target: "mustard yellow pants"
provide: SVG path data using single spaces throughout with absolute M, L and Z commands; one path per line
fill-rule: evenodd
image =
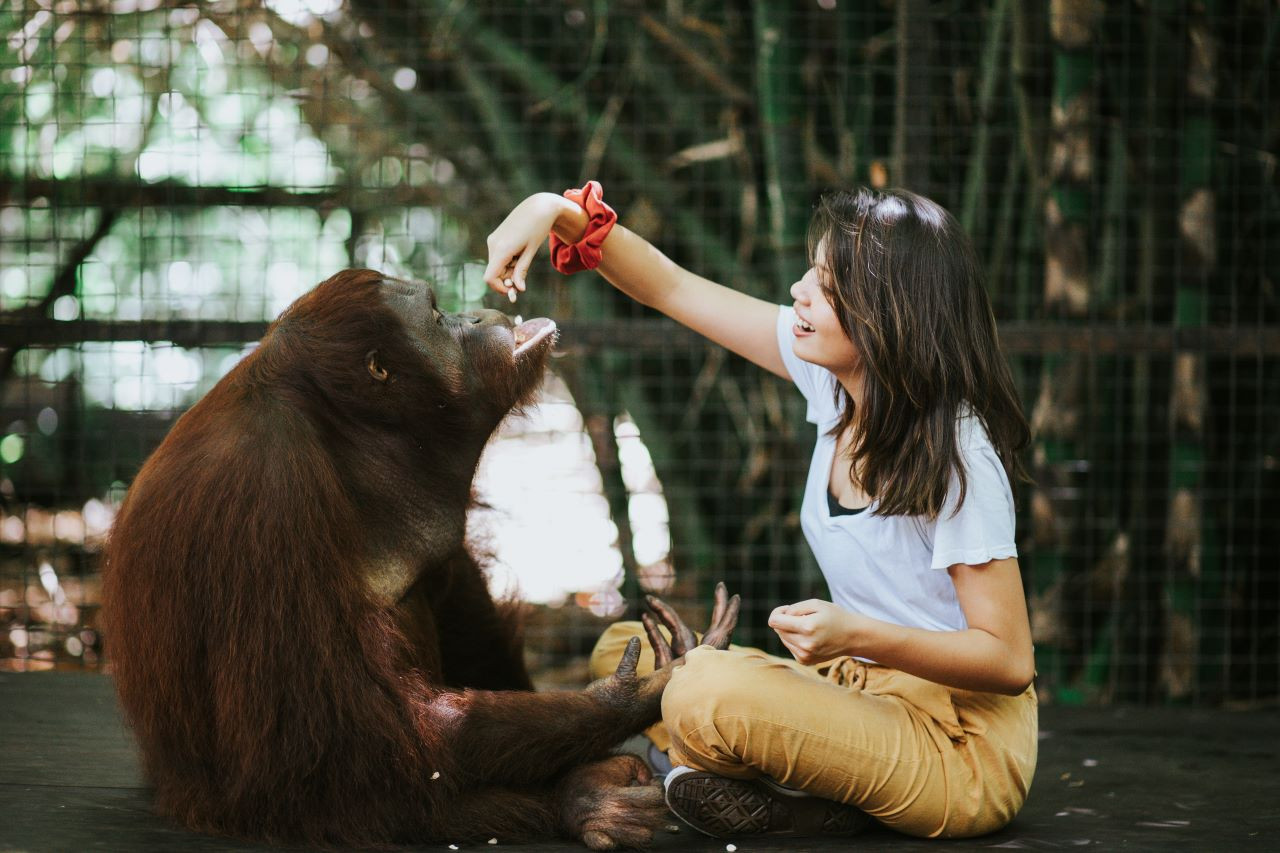
M 1011 821 L 1025 801 L 1036 766 L 1038 735 L 1037 700 L 1033 689 L 1011 696 L 948 688 L 891 668 L 844 657 L 814 667 L 752 649 L 734 646 L 724 652 L 701 646 L 690 652 L 667 686 L 662 703 L 663 721 L 646 732 L 659 748 L 666 749 L 674 765 L 687 765 L 737 779 L 766 776 L 781 784 L 821 797 L 856 805 L 893 830 L 920 837 L 968 837 L 995 831 Z M 592 677 L 611 675 L 630 636 L 639 636 L 644 644 L 639 672 L 652 672 L 653 656 L 640 622 L 621 622 L 607 629 L 592 652 Z

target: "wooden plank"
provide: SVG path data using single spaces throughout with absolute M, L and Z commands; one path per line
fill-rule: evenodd
M 1177 708 L 1070 708 L 1042 707 L 1039 763 L 1027 805 L 1010 826 L 975 843 L 983 848 L 1054 849 L 1079 846 L 1139 850 L 1193 849 L 1270 850 L 1280 830 L 1273 770 L 1280 758 L 1280 717 L 1270 710 L 1246 712 Z M 0 849 L 36 851 L 269 851 L 278 849 L 187 832 L 154 816 L 126 728 L 121 725 L 109 677 L 75 671 L 0 675 L 0 813 Z M 848 851 L 849 839 L 827 838 L 797 839 L 775 836 L 736 840 L 738 849 L 767 853 L 798 850 Z M 851 845 L 866 853 L 939 852 L 938 841 L 911 838 L 876 828 Z M 722 850 L 724 846 L 687 829 L 679 833 L 658 833 L 653 850 L 664 851 Z M 521 853 L 586 850 L 580 843 L 564 841 L 519 846 Z M 447 849 L 440 843 L 414 847 L 419 850 Z

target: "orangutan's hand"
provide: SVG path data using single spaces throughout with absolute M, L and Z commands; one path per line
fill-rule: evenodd
M 655 654 L 655 668 L 660 669 L 683 658 L 691 649 L 699 645 L 708 645 L 721 650 L 727 649 L 736 624 L 740 608 L 740 596 L 736 594 L 729 598 L 723 582 L 716 584 L 715 601 L 709 627 L 700 641 L 672 608 L 654 596 L 646 596 L 646 602 L 657 618 L 649 613 L 642 614 L 641 618 Z M 670 643 L 661 633 L 658 620 L 670 630 L 671 638 Z

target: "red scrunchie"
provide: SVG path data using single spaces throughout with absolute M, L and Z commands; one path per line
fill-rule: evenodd
M 581 189 L 571 189 L 564 191 L 563 196 L 581 206 L 588 216 L 586 232 L 578 242 L 571 244 L 566 243 L 553 234 L 548 238 L 552 265 L 559 272 L 566 275 L 585 270 L 595 269 L 602 260 L 602 244 L 618 218 L 616 212 L 602 200 L 602 187 L 597 181 L 591 180 Z

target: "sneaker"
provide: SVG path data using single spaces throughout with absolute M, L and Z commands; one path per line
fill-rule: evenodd
M 778 785 L 765 779 L 738 780 L 680 765 L 668 773 L 664 781 L 667 804 L 675 815 L 694 829 L 714 837 L 767 834 L 812 835 L 855 835 L 872 826 L 874 822 L 870 816 L 853 806 L 816 797 Z

